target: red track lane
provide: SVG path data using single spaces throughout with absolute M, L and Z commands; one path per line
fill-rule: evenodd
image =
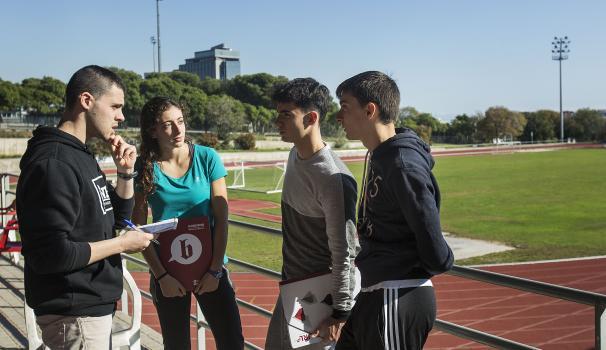
M 274 222 L 281 223 L 281 215 L 277 215 L 261 212 L 257 210 L 264 209 L 273 209 L 281 207 L 273 202 L 257 200 L 239 199 L 229 199 L 229 210 L 230 214 L 234 214 L 246 217 L 264 220 Z
M 436 288 L 438 308 L 438 318 L 484 331 L 510 339 L 544 349 L 594 349 L 594 312 L 592 307 L 493 285 L 441 274 L 433 279 Z M 605 294 L 606 290 L 606 257 L 578 260 L 483 267 L 482 269 Z M 238 297 L 268 310 L 272 310 L 278 293 L 277 281 L 251 273 L 233 273 L 231 275 Z M 241 308 L 244 335 L 246 339 L 263 348 L 268 320 Z M 424 349 L 485 349 L 489 347 L 433 330 Z M 148 300 L 144 298 L 143 309 L 143 322 L 160 332 L 154 307 Z M 134 272 L 133 276 L 142 290 L 148 290 L 148 274 L 144 272 Z M 207 332 L 207 349 L 214 349 L 213 337 Z M 195 344 L 195 333 L 192 325 L 192 344 Z M 192 314 L 196 310 L 192 302 Z

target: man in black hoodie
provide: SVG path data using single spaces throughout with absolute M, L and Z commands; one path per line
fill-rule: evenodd
M 342 124 L 349 139 L 360 139 L 368 151 L 357 222 L 361 251 L 355 260 L 362 275 L 362 289 L 350 316 L 342 331 L 336 349 L 422 349 L 436 317 L 435 295 L 430 277 L 451 269 L 454 259 L 453 254 L 443 237 L 439 220 L 440 191 L 431 170 L 434 164 L 429 147 L 410 129 L 396 129 L 394 123 L 398 118 L 400 96 L 398 87 L 393 80 L 381 72 L 369 71 L 354 76 L 341 83 L 336 91 L 341 107 L 336 119 Z
M 17 206 L 25 265 L 25 292 L 28 305 L 34 309 L 44 343 L 52 349 L 106 349 L 110 348 L 112 316 L 122 291 L 122 270 L 120 253 L 141 251 L 147 247 L 153 236 L 139 231 L 128 231 L 116 237 L 116 230 L 123 227 L 122 220 L 130 217 L 133 205 L 133 184 L 136 149 L 115 134 L 115 127 L 123 120 L 124 88 L 118 76 L 109 70 L 96 66 L 87 66 L 77 71 L 67 84 L 65 111 L 58 127 L 37 127 L 20 164 L 21 172 L 17 187 Z M 85 142 L 92 137 L 100 138 L 110 144 L 118 175 L 115 189 L 108 184 L 95 159 Z

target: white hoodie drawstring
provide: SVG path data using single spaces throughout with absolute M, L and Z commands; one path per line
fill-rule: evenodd
M 367 185 L 366 179 L 367 181 L 369 170 L 370 172 L 369 159 L 373 156 L 371 151 L 367 151 L 364 162 L 363 178 L 362 181 L 363 181 L 362 188 L 362 204 L 363 202 L 362 222 L 365 222 L 366 212 L 366 206 L 367 202 L 366 201 L 367 197 L 366 193 Z M 360 213 L 358 211 L 358 218 Z M 369 157 L 370 154 L 370 158 Z

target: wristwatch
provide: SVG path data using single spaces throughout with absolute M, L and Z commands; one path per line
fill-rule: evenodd
M 207 272 L 212 276 L 217 279 L 219 280 L 220 279 L 223 277 L 223 273 L 224 274 L 222 269 L 218 271 L 214 271 L 209 269 Z

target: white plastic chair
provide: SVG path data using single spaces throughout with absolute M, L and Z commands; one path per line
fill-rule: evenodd
M 141 350 L 140 335 L 142 308 L 141 294 L 132 276 L 128 271 L 123 260 L 123 273 L 124 289 L 122 297 L 122 309 L 124 313 L 128 313 L 128 295 L 130 295 L 133 302 L 133 313 L 129 327 L 112 333 L 112 349 L 118 349 L 123 346 L 127 346 L 132 350 Z M 33 311 L 24 300 L 24 310 L 28 343 L 28 350 L 35 350 L 43 346 L 43 342 L 38 334 L 35 315 Z M 48 349 L 45 345 L 42 349 Z
M 128 295 L 130 295 L 133 302 L 133 314 L 131 318 L 131 323 L 127 329 L 122 330 L 112 333 L 112 348 L 115 349 L 123 346 L 127 346 L 132 350 L 141 350 L 140 335 L 142 308 L 142 303 L 141 294 L 132 275 L 128 271 L 126 267 L 126 263 L 123 259 L 123 273 L 124 289 L 121 300 L 122 302 L 122 310 L 125 314 L 128 313 Z
M 34 311 L 27 304 L 24 299 L 24 313 L 26 324 L 26 328 L 28 343 L 28 350 L 35 350 L 40 348 L 43 344 L 42 340 L 38 334 L 35 316 Z M 42 349 L 48 349 L 45 345 Z

